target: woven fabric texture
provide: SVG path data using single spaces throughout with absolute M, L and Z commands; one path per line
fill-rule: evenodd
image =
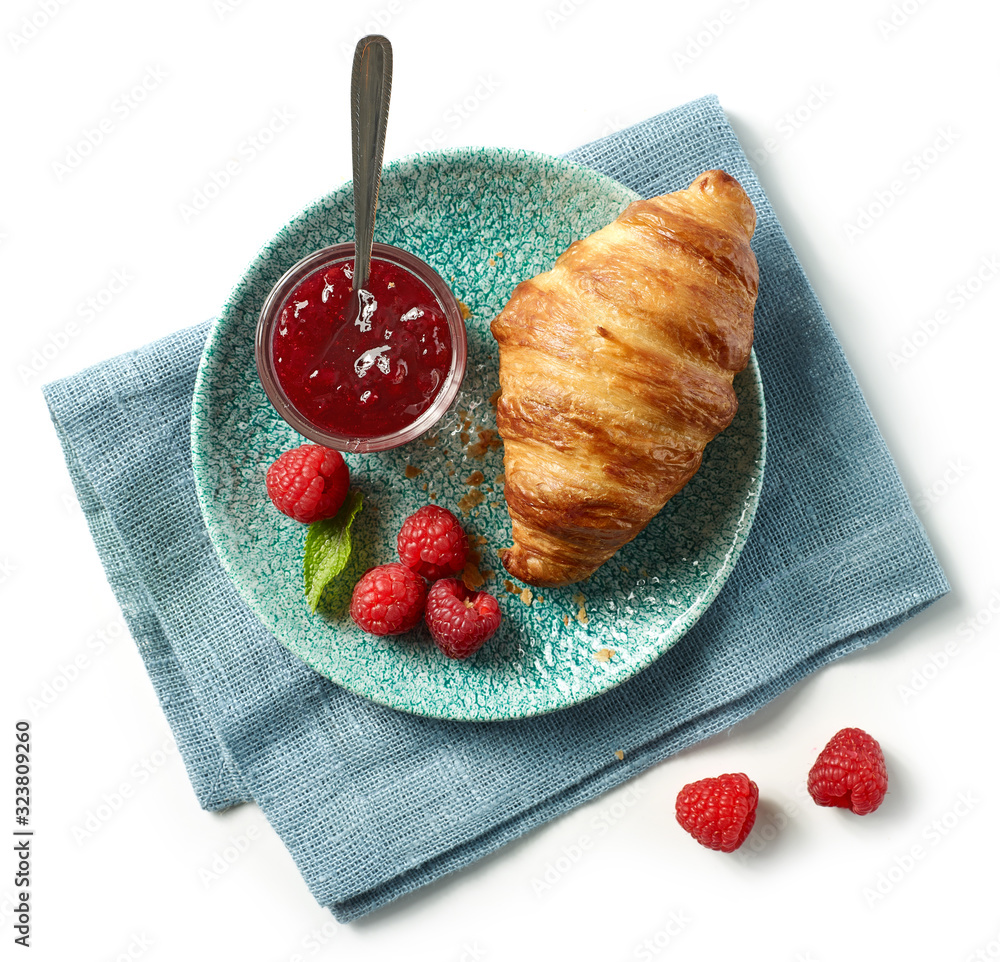
M 706 168 L 723 167 L 744 185 L 758 210 L 756 249 L 761 275 L 755 343 L 763 375 L 768 413 L 768 465 L 756 522 L 735 571 L 709 611 L 686 637 L 649 668 L 596 700 L 522 722 L 464 723 L 419 718 L 376 705 L 316 675 L 268 635 L 241 601 L 216 558 L 197 505 L 190 464 L 189 417 L 195 373 L 209 325 L 200 325 L 47 386 L 45 392 L 71 474 L 107 573 L 163 706 L 201 805 L 216 810 L 253 798 L 283 840 L 317 900 L 342 921 L 355 919 L 498 848 L 532 828 L 611 788 L 677 751 L 740 721 L 812 671 L 882 637 L 949 589 L 837 340 L 716 98 L 708 96 L 585 146 L 568 155 L 649 196 L 683 187 Z

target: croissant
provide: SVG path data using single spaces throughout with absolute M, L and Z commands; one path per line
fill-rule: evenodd
M 753 314 L 758 288 L 758 267 L 750 245 L 756 219 L 754 206 L 738 182 L 724 171 L 710 169 L 684 190 L 632 203 L 610 225 L 570 245 L 551 270 L 521 283 L 491 326 L 500 354 L 497 425 L 504 442 L 505 497 L 512 524 L 513 546 L 501 552 L 502 564 L 517 578 L 535 586 L 560 586 L 583 580 L 635 537 L 698 470 L 705 445 L 730 424 L 738 408 L 732 378 L 747 365 L 753 338 Z

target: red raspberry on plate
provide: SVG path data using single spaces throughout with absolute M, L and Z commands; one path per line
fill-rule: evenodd
M 485 592 L 472 592 L 458 579 L 440 579 L 432 586 L 428 594 L 425 619 L 434 640 L 440 650 L 451 659 L 463 659 L 474 653 L 495 633 L 501 621 L 501 615 L 497 599 Z
M 350 607 L 350 615 L 357 625 L 365 631 L 377 635 L 390 635 L 402 633 L 416 627 L 423 615 L 427 591 L 425 581 L 410 569 L 400 563 L 391 563 L 372 568 L 365 572 L 354 587 Z
M 307 444 L 283 453 L 267 470 L 266 487 L 269 496 L 277 509 L 297 521 L 309 524 L 334 516 L 345 500 L 350 484 L 349 470 L 340 452 L 318 445 Z
M 403 522 L 397 540 L 397 550 L 402 563 L 432 581 L 459 572 L 464 568 L 469 548 L 467 536 L 456 517 L 449 511 L 432 503 L 421 508 Z
M 733 773 L 700 780 L 684 786 L 678 794 L 675 807 L 677 822 L 701 844 L 711 849 L 730 853 L 742 845 L 754 825 L 759 794 L 758 786 L 743 773 Z
M 809 793 L 817 804 L 823 806 L 849 808 L 856 814 L 865 815 L 875 811 L 883 801 L 887 790 L 887 775 L 884 756 L 879 743 L 862 729 L 844 728 L 835 734 L 821 752 L 809 773 L 807 784 Z

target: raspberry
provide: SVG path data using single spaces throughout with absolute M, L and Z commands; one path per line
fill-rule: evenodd
M 436 505 L 426 505 L 405 520 L 398 535 L 397 548 L 401 561 L 410 568 L 432 581 L 461 571 L 465 564 L 468 552 L 468 539 L 457 518 L 450 512 Z
M 426 583 L 410 569 L 398 563 L 390 563 L 372 568 L 365 572 L 354 587 L 350 607 L 350 615 L 357 625 L 365 631 L 377 635 L 388 635 L 399 634 L 414 628 L 420 621 L 423 614 L 426 596 Z
M 855 814 L 864 815 L 875 811 L 883 801 L 887 790 L 887 775 L 883 753 L 878 742 L 864 731 L 856 728 L 844 728 L 835 734 L 821 752 L 809 773 L 807 785 L 809 793 L 819 806 L 850 808 Z
M 472 592 L 458 579 L 441 579 L 434 584 L 428 593 L 425 619 L 435 642 L 440 650 L 451 659 L 463 659 L 474 653 L 495 633 L 501 621 L 501 614 L 496 598 L 485 592 Z
M 742 845 L 754 825 L 759 794 L 757 785 L 744 774 L 734 773 L 700 780 L 686 785 L 678 794 L 676 802 L 676 815 L 678 823 L 701 844 L 714 850 L 733 852 Z
M 336 514 L 346 497 L 350 484 L 349 470 L 339 452 L 322 446 L 306 444 L 283 453 L 269 468 L 266 477 L 267 493 L 278 510 L 297 521 L 308 524 L 331 517 Z

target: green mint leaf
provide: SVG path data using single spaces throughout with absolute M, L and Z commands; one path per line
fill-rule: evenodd
M 361 491 L 351 490 L 336 515 L 331 518 L 311 524 L 306 537 L 304 560 L 304 576 L 306 597 L 311 610 L 316 612 L 325 588 L 342 572 L 351 555 L 350 529 L 354 519 L 362 507 Z

